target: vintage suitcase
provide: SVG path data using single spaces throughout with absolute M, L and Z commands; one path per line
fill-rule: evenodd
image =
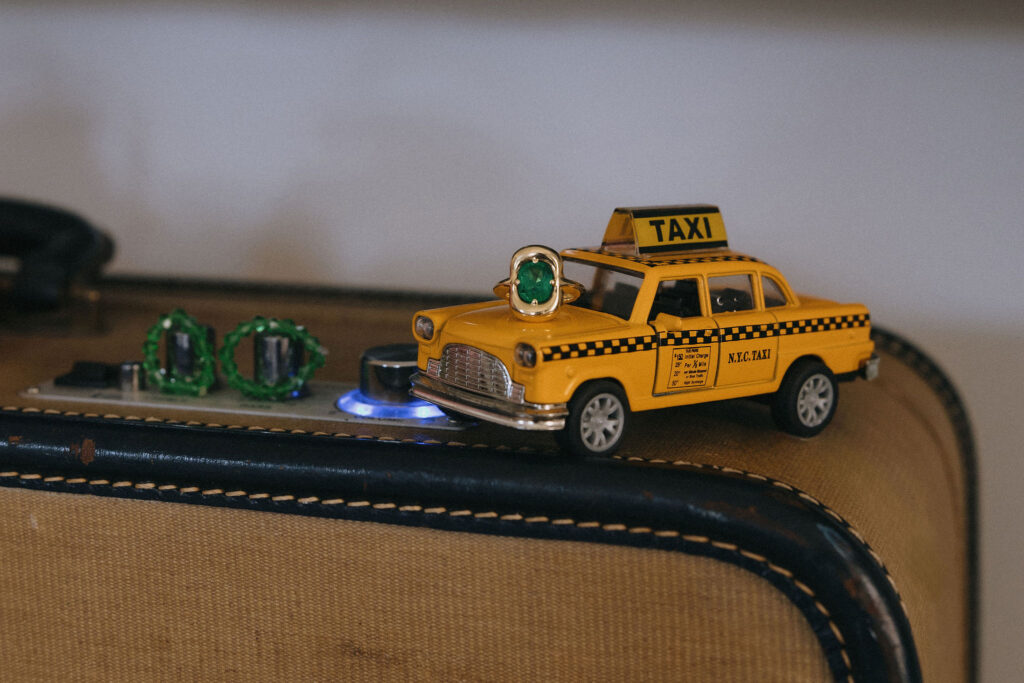
M 121 279 L 106 279 L 70 313 L 6 318 L 0 333 L 0 673 L 4 680 L 415 680 L 972 681 L 975 644 L 975 484 L 971 432 L 957 394 L 940 370 L 916 347 L 888 332 L 874 332 L 882 368 L 878 381 L 841 384 L 841 409 L 826 433 L 805 441 L 774 430 L 767 405 L 748 400 L 636 414 L 630 438 L 615 458 L 575 459 L 559 454 L 551 437 L 484 425 L 459 431 L 365 423 L 338 424 L 315 416 L 265 415 L 55 399 L 37 389 L 78 362 L 139 360 L 146 333 L 163 313 L 181 307 L 222 335 L 255 315 L 292 318 L 317 336 L 330 355 L 317 380 L 356 382 L 364 348 L 410 340 L 410 314 L 441 299 L 381 293 Z

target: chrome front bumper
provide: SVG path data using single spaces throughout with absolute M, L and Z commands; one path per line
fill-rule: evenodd
M 522 430 L 541 431 L 551 431 L 563 429 L 568 411 L 566 404 L 550 404 L 518 403 L 499 398 L 484 395 L 455 387 L 420 372 L 412 375 L 412 395 L 442 407 L 471 417 Z

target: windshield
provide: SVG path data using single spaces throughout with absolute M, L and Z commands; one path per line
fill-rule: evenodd
M 563 262 L 564 276 L 581 284 L 586 288 L 584 294 L 571 305 L 611 314 L 626 320 L 630 318 L 643 278 L 641 273 L 633 271 L 615 269 L 608 266 L 566 258 Z

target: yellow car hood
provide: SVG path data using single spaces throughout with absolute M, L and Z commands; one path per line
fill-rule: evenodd
M 495 302 L 494 306 L 472 310 L 452 316 L 446 323 L 442 332 L 444 343 L 462 343 L 485 348 L 495 349 L 499 348 L 512 349 L 517 342 L 525 342 L 537 346 L 599 338 L 612 335 L 629 327 L 627 322 L 614 316 L 571 305 L 563 305 L 555 315 L 548 319 L 537 321 L 526 321 L 514 315 L 506 302 Z

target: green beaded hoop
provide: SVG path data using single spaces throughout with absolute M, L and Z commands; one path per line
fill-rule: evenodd
M 150 382 L 162 392 L 182 395 L 199 396 L 205 395 L 216 379 L 214 352 L 208 340 L 205 328 L 181 309 L 176 309 L 170 313 L 164 315 L 148 330 L 143 347 L 144 358 L 143 365 Z M 168 369 L 161 367 L 158 355 L 161 336 L 172 327 L 176 327 L 187 333 L 196 350 L 197 369 L 189 376 L 179 374 L 175 368 Z
M 283 400 L 302 387 L 325 362 L 325 351 L 317 339 L 304 329 L 288 319 L 269 319 L 257 316 L 250 321 L 242 323 L 224 337 L 224 343 L 219 353 L 222 369 L 230 386 L 240 391 L 246 396 L 262 400 Z M 235 348 L 244 337 L 254 333 L 260 334 L 271 331 L 288 337 L 292 340 L 302 344 L 309 356 L 308 360 L 295 375 L 270 386 L 264 385 L 241 376 L 234 358 Z

